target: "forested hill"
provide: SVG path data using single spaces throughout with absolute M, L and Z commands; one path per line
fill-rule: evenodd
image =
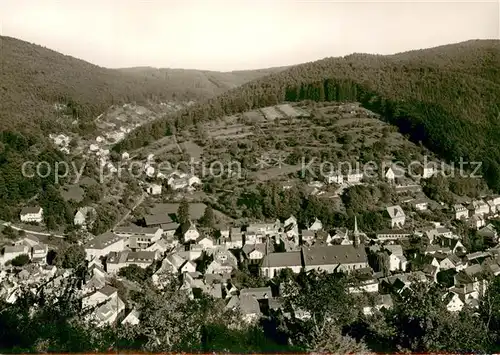
M 461 158 L 470 161 L 482 161 L 486 177 L 491 187 L 500 192 L 500 40 L 475 40 L 433 48 L 407 52 L 389 56 L 362 54 L 355 54 L 344 57 L 323 59 L 318 61 L 302 64 L 248 83 L 175 115 L 142 127 L 134 132 L 117 146 L 116 150 L 131 149 L 141 146 L 170 132 L 173 126 L 178 129 L 197 122 L 273 104 L 282 101 L 313 100 L 358 101 L 368 108 L 383 115 L 384 119 L 396 125 L 412 139 L 423 143 L 446 159 L 453 161 Z
M 91 120 L 101 113 L 112 104 L 130 102 L 142 103 L 148 100 L 168 100 L 174 98 L 181 100 L 202 100 L 212 97 L 232 88 L 280 69 L 276 68 L 264 70 L 225 73 L 196 70 L 178 70 L 145 68 L 119 69 L 109 69 L 100 67 L 37 45 L 13 38 L 0 36 L 0 130 L 5 131 L 10 129 L 37 132 L 55 129 L 56 115 L 54 104 L 69 105 L 69 109 L 82 120 Z

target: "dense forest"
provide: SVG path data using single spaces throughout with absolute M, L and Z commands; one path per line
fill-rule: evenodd
M 484 175 L 491 188 L 500 192 L 500 150 L 498 142 L 500 135 L 500 41 L 490 40 L 476 40 L 424 50 L 407 52 L 390 56 L 357 54 L 339 58 L 329 58 L 296 66 L 251 82 L 173 115 L 139 128 L 114 148 L 118 151 L 137 148 L 189 125 L 226 115 L 287 101 L 311 100 L 358 101 L 369 109 L 382 115 L 383 119 L 397 126 L 403 134 L 408 134 L 413 141 L 422 143 L 449 161 L 457 161 L 461 157 L 466 161 L 482 161 Z
M 249 81 L 279 70 L 279 68 L 224 73 L 196 70 L 140 68 L 120 69 L 107 69 L 89 63 L 48 49 L 44 47 L 9 37 L 0 36 L 1 53 L 0 58 L 0 130 L 14 129 L 35 132 L 53 132 L 60 112 L 55 109 L 54 104 L 58 103 L 68 107 L 72 117 L 87 120 L 92 120 L 113 104 L 167 100 L 202 100 L 216 95 Z

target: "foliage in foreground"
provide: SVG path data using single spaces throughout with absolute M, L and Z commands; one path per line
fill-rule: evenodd
M 283 292 L 288 295 L 283 304 L 283 311 L 269 311 L 259 323 L 249 325 L 242 322 L 236 313 L 225 309 L 223 301 L 204 297 L 192 301 L 179 287 L 180 283 L 172 278 L 164 290 L 158 290 L 147 281 L 143 281 L 139 291 L 132 291 L 130 301 L 141 312 L 140 325 L 136 326 L 118 324 L 113 327 L 97 327 L 84 321 L 80 308 L 76 277 L 69 277 L 58 295 L 48 295 L 41 287 L 36 295 L 28 291 L 14 304 L 0 303 L 0 342 L 3 352 L 80 352 L 116 350 L 157 351 L 277 352 L 296 351 L 340 353 L 382 351 L 390 352 L 403 351 L 433 352 L 470 351 L 497 352 L 500 332 L 500 278 L 494 278 L 478 312 L 466 308 L 461 313 L 448 313 L 441 299 L 442 290 L 435 285 L 415 283 L 409 292 L 394 296 L 394 308 L 366 318 L 362 313 L 362 305 L 370 295 L 353 295 L 345 292 L 347 279 L 344 275 L 306 274 L 293 275 L 286 271 L 272 281 L 284 283 Z M 311 318 L 301 321 L 294 316 L 298 310 L 307 311 Z

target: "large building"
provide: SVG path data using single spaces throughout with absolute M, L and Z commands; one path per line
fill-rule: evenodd
M 264 257 L 261 266 L 261 271 L 262 275 L 267 277 L 272 278 L 278 275 L 280 271 L 286 269 L 290 269 L 295 273 L 299 273 L 302 268 L 301 251 L 292 251 L 294 252 L 271 253 L 265 256 Z
M 287 268 L 298 274 L 301 270 L 308 271 L 312 270 L 325 271 L 328 273 L 341 272 L 349 272 L 369 267 L 366 253 L 363 246 L 345 245 L 335 245 L 331 246 L 322 246 L 304 247 L 299 251 L 280 253 L 271 253 L 265 256 L 260 267 L 262 275 L 271 278 L 275 276 L 282 270 Z
M 43 219 L 43 209 L 40 207 L 26 207 L 21 210 L 20 217 L 21 222 L 30 222 L 41 223 Z
M 118 252 L 124 250 L 125 246 L 125 238 L 120 237 L 110 232 L 108 232 L 94 237 L 85 244 L 85 248 L 86 256 L 87 260 L 91 260 L 95 258 L 99 258 L 107 255 L 111 252 Z
M 366 253 L 363 246 L 356 247 L 352 245 L 335 245 L 331 246 L 320 246 L 305 248 L 302 249 L 302 255 L 305 272 L 312 270 L 325 271 L 328 273 L 338 272 L 340 271 L 348 273 L 352 271 L 369 267 Z

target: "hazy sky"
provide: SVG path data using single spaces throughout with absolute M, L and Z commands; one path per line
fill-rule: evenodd
M 260 0 L 245 1 L 235 0 L 157 0 L 149 1 L 127 0 L 64 0 L 58 1 L 32 0 L 0 0 L 0 33 L 42 45 L 105 67 L 147 66 L 223 70 L 247 69 L 285 65 L 359 52 L 386 54 L 479 38 L 499 38 L 500 8 L 498 0 L 489 2 L 379 1 L 318 1 Z

